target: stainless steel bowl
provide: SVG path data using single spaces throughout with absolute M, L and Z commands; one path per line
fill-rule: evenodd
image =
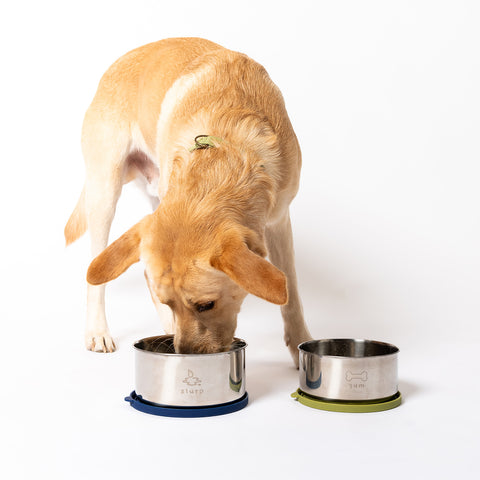
M 229 351 L 220 353 L 208 354 L 179 354 L 175 353 L 172 334 L 141 339 L 134 344 L 135 354 L 135 391 L 144 401 L 163 406 L 176 406 L 191 407 L 219 405 L 240 399 L 245 393 L 245 354 L 246 342 L 240 339 L 234 339 Z
M 368 340 L 348 339 L 326 339 L 308 341 L 299 345 L 299 361 L 300 389 L 307 394 L 326 400 L 365 401 L 385 399 L 398 393 L 398 383 L 397 362 L 398 348 L 391 344 Z

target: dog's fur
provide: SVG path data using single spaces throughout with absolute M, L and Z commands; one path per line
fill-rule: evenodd
M 297 287 L 292 239 L 288 207 L 298 188 L 301 159 L 300 148 L 288 117 L 281 94 L 262 66 L 245 56 L 203 39 L 179 38 L 156 42 L 127 53 L 111 66 L 101 79 L 97 92 L 85 116 L 82 134 L 82 146 L 86 167 L 86 181 L 78 203 L 65 228 L 66 243 L 71 244 L 89 228 L 94 259 L 88 269 L 86 347 L 94 351 L 111 352 L 116 348 L 106 323 L 104 301 L 105 283 L 115 278 L 140 259 L 146 264 L 145 276 L 153 301 L 162 314 L 166 332 L 175 334 L 175 350 L 182 353 L 223 351 L 229 347 L 236 328 L 236 318 L 247 292 L 282 306 L 286 342 L 297 365 L 297 344 L 311 338 L 305 325 Z M 154 211 L 107 247 L 109 231 L 122 185 L 133 180 L 137 181 L 151 198 Z M 196 136 L 203 134 L 218 137 L 214 148 L 191 150 Z M 164 304 L 168 305 L 173 314 L 165 317 Z M 272 264 L 264 259 L 267 253 Z

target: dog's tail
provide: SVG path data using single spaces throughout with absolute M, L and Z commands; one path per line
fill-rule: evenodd
M 87 229 L 87 224 L 85 208 L 85 187 L 84 187 L 81 194 L 79 199 L 66 225 L 64 230 L 64 234 L 66 242 L 66 246 L 70 245 L 85 233 Z

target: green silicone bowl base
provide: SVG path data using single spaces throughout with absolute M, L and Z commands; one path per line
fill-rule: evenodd
M 379 400 L 365 401 L 339 401 L 325 400 L 309 395 L 299 389 L 290 396 L 301 403 L 309 407 L 329 411 L 355 413 L 365 413 L 385 411 L 397 407 L 401 404 L 402 400 L 400 392 L 397 392 L 394 396 Z

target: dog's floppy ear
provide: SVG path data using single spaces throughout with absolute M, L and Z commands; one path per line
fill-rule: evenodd
M 288 298 L 286 276 L 280 270 L 260 256 L 250 250 L 245 242 L 236 239 L 229 241 L 223 245 L 222 253 L 218 256 L 212 257 L 211 262 L 213 267 L 224 272 L 234 281 L 246 291 L 252 294 L 275 304 L 282 305 L 287 304 Z
M 140 222 L 125 233 L 110 245 L 91 262 L 87 272 L 87 282 L 92 285 L 99 285 L 110 281 L 118 277 L 134 263 L 140 260 L 141 222 Z

